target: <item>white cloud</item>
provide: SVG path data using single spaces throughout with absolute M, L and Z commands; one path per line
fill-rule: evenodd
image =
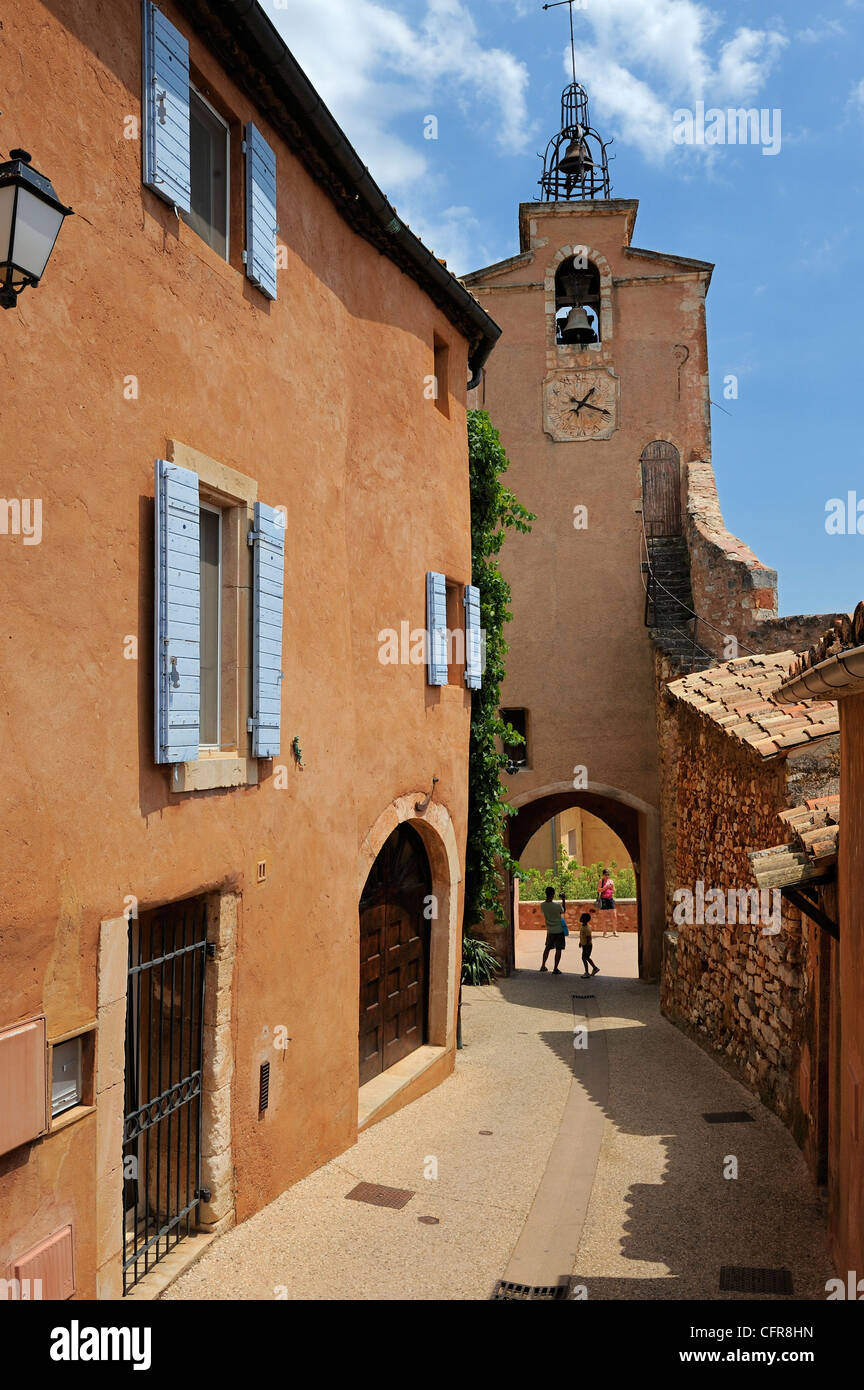
M 461 0 L 428 0 L 422 21 L 413 25 L 388 5 L 368 0 L 265 0 L 264 6 L 293 53 L 380 184 L 386 189 L 412 187 L 430 173 L 432 143 L 423 140 L 423 116 L 433 114 L 443 121 L 444 109 L 461 108 L 465 120 L 484 126 L 501 151 L 521 154 L 534 138 L 525 107 L 529 76 L 525 65 L 505 49 L 484 46 L 468 5 Z M 394 122 L 409 116 L 416 120 L 417 141 L 394 132 Z
M 777 30 L 740 27 L 730 37 L 722 37 L 722 16 L 695 0 L 599 0 L 579 13 L 580 22 L 590 24 L 592 41 L 577 47 L 577 75 L 588 88 L 595 123 L 611 134 L 636 145 L 648 159 L 662 159 L 672 148 L 673 111 L 701 99 L 718 106 L 751 99 L 762 89 L 788 39 Z M 564 71 L 570 71 L 569 44 L 564 55 Z
M 801 42 L 807 44 L 816 44 L 828 41 L 833 38 L 844 37 L 847 31 L 841 21 L 837 19 L 826 19 L 820 16 L 816 27 L 808 27 L 797 32 L 795 37 Z
M 864 78 L 853 87 L 849 97 L 848 105 L 859 112 L 864 113 Z

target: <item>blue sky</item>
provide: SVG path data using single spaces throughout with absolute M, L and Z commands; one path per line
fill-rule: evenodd
M 864 503 L 864 390 L 861 271 L 864 194 L 864 0 L 698 3 L 694 0 L 585 0 L 585 9 L 574 9 L 578 77 L 588 89 L 593 123 L 612 144 L 612 196 L 640 199 L 635 244 L 716 262 L 707 312 L 713 399 L 726 409 L 713 411 L 713 460 L 727 526 L 779 573 L 781 613 L 848 611 L 864 596 L 864 535 L 826 533 L 826 502 L 854 491 Z M 511 255 L 518 249 L 517 204 L 536 197 L 540 152 L 558 125 L 561 88 L 569 78 L 567 7 L 545 12 L 535 0 L 261 0 L 291 48 L 404 220 L 459 274 Z M 673 112 L 701 100 L 716 108 L 745 106 L 781 111 L 782 146 L 773 156 L 752 145 L 679 146 L 672 141 Z M 738 400 L 723 399 L 723 380 L 729 373 L 738 376 Z M 429 114 L 437 118 L 437 139 L 424 139 Z

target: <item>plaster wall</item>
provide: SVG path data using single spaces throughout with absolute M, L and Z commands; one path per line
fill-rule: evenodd
M 357 1129 L 358 887 L 369 830 L 402 794 L 430 788 L 452 827 L 458 865 L 464 861 L 470 697 L 463 688 L 429 689 L 423 665 L 381 665 L 378 631 L 424 625 L 427 569 L 467 583 L 471 566 L 465 419 L 466 343 L 415 283 L 346 226 L 333 204 L 167 1 L 160 7 L 190 39 L 193 76 L 231 123 L 233 200 L 230 261 L 224 262 L 142 182 L 140 140 L 123 138 L 130 118 L 141 120 L 140 5 L 134 0 L 9 0 L 3 18 L 4 141 L 27 148 L 72 208 L 41 286 L 4 315 L 0 340 L 3 424 L 1 493 L 42 500 L 42 544 L 1 537 L 4 602 L 0 688 L 4 796 L 0 819 L 0 1023 L 47 1012 L 49 1038 L 96 1019 L 99 923 L 120 916 L 129 894 L 144 908 L 217 889 L 241 896 L 231 1014 L 233 1175 L 239 1221 L 353 1142 Z M 153 461 L 176 439 L 257 481 L 260 500 L 287 508 L 281 758 L 259 763 L 257 784 L 176 794 L 153 758 Z M 75 1227 L 77 1296 L 95 1295 L 97 1121 L 94 1115 L 0 1159 L 0 1264 L 71 1218 Z M 266 300 L 242 272 L 240 123 L 252 119 L 276 151 L 280 240 L 285 249 L 276 302 Z M 433 368 L 433 337 L 450 345 L 449 417 L 423 394 Z M 453 1068 L 452 992 L 437 1078 Z M 258 1118 L 258 1069 L 272 1059 L 269 1110 Z M 293 1040 L 281 1054 L 271 1048 L 279 1024 Z M 461 883 L 439 885 L 456 896 L 453 921 L 461 916 Z M 295 734 L 302 746 L 304 769 L 289 754 Z

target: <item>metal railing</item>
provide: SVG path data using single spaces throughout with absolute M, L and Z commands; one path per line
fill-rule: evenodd
M 674 626 L 662 628 L 663 633 L 673 633 L 692 641 L 690 656 L 690 671 L 695 667 L 697 648 L 700 655 L 707 657 L 714 663 L 724 659 L 698 642 L 699 624 L 724 638 L 730 636 L 698 613 L 664 585 L 658 578 L 654 570 L 649 539 L 646 532 L 644 517 L 641 517 L 641 551 L 645 557 L 640 564 L 640 573 L 645 591 L 645 603 L 644 622 L 646 627 L 656 627 L 656 594 L 660 589 L 693 624 L 691 633 Z M 738 650 L 749 655 L 756 655 L 755 650 L 736 640 Z M 654 621 L 649 620 L 653 609 Z

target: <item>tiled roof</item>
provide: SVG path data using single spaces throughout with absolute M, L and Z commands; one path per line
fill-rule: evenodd
M 769 849 L 750 853 L 754 876 L 760 888 L 785 887 L 816 878 L 822 878 L 836 861 L 839 838 L 840 812 L 840 795 L 833 795 L 806 801 L 803 805 L 781 812 L 778 818 L 793 831 L 792 843 L 775 846 Z
M 836 616 L 831 627 L 807 650 L 797 655 L 789 670 L 789 678 L 794 677 L 845 651 L 854 649 L 864 644 L 864 599 L 857 606 L 853 614 L 840 614 Z
M 719 666 L 696 672 L 669 684 L 668 693 L 715 723 L 740 742 L 749 745 L 766 758 L 784 755 L 794 748 L 836 733 L 840 727 L 836 703 L 832 701 L 810 701 L 796 705 L 779 704 L 771 697 L 788 675 L 796 654 L 789 651 L 776 654 L 742 657 Z

